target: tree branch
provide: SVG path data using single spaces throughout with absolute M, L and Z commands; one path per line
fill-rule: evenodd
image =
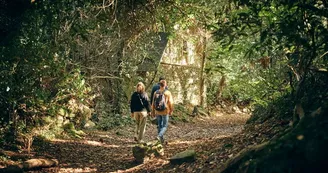
M 328 10 L 322 9 L 320 9 L 314 6 L 307 4 L 300 4 L 302 5 L 298 5 L 298 7 L 308 10 L 309 10 L 315 13 L 315 14 L 319 16 L 323 16 L 327 18 L 328 18 Z

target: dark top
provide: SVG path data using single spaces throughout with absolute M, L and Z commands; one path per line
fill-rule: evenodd
M 155 90 L 156 91 L 160 89 L 160 87 L 159 83 L 158 83 L 154 85 L 151 92 L 150 103 L 151 105 L 152 103 Z M 166 85 L 165 89 L 167 90 L 168 88 Z
M 141 94 L 137 92 L 134 92 L 131 97 L 130 106 L 131 113 L 138 112 L 140 112 L 145 111 L 150 112 L 150 108 L 149 99 L 147 93 L 145 92 Z

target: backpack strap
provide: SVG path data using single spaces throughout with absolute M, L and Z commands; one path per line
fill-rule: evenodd
M 141 98 L 140 99 L 140 95 L 141 94 L 137 93 L 138 96 L 141 104 L 145 109 L 145 107 Z

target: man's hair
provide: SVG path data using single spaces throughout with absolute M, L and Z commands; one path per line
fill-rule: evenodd
M 166 80 L 160 80 L 159 84 L 161 88 L 162 87 L 165 87 L 166 85 Z
M 159 76 L 159 81 L 164 80 L 165 80 L 165 77 L 161 76 L 160 78 Z

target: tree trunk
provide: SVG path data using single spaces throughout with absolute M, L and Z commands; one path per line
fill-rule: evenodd
M 122 88 L 121 74 L 122 70 L 122 63 L 121 65 L 124 55 L 124 41 L 121 41 L 121 43 L 119 51 L 117 53 L 117 70 L 115 70 L 115 76 L 119 78 L 117 79 L 115 79 L 114 83 L 115 91 L 114 106 L 115 110 L 114 111 L 119 114 L 121 114 L 122 110 L 121 105 L 121 101 L 124 94 Z
M 200 105 L 203 106 L 204 106 L 205 94 L 206 94 L 205 91 L 205 85 L 204 87 L 205 79 L 204 74 L 206 55 L 206 45 L 207 41 L 206 36 L 207 35 L 203 36 L 203 47 L 201 63 L 200 76 Z M 205 33 L 206 35 L 206 31 L 205 29 Z
M 216 95 L 216 102 L 219 103 L 220 103 L 220 101 L 224 87 L 226 86 L 226 77 L 224 76 L 222 76 L 219 83 L 218 88 Z
M 31 170 L 32 169 L 44 168 L 56 166 L 58 165 L 58 160 L 54 159 L 31 159 L 21 163 L 22 164 L 8 166 L 7 168 L 1 169 L 0 168 L 0 173 L 2 172 L 7 173 L 18 173 Z

